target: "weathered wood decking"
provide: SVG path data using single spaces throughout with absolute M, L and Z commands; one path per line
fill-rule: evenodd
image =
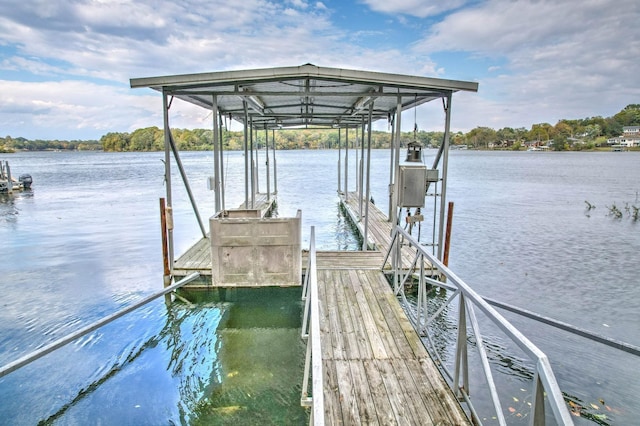
M 447 425 L 470 424 L 459 404 L 430 357 L 399 304 L 383 274 L 379 270 L 369 269 L 338 268 L 334 265 L 331 269 L 319 266 L 318 279 L 320 302 L 320 322 L 324 383 L 325 419 L 326 424 L 366 424 Z
M 320 299 L 320 324 L 324 382 L 325 420 L 326 424 L 346 424 L 465 425 L 470 423 L 454 395 L 431 359 L 395 296 L 385 276 L 381 271 L 385 255 L 391 243 L 391 224 L 380 210 L 372 202 L 369 206 L 369 240 L 375 250 L 363 252 L 317 252 L 318 283 Z M 351 219 L 363 234 L 363 223 L 358 221 L 359 202 L 356 194 L 350 192 L 343 201 Z M 402 250 L 405 263 L 413 257 L 410 250 Z
M 366 251 L 318 251 L 317 257 L 323 378 L 325 423 L 339 425 L 372 424 L 395 425 L 468 425 L 469 422 L 458 401 L 431 359 L 395 296 L 381 268 L 387 250 L 391 242 L 391 225 L 384 214 L 371 203 L 369 209 L 369 237 L 376 250 Z M 177 260 L 173 273 L 177 276 L 200 270 L 203 275 L 211 275 L 210 239 L 204 238 Z M 357 223 L 358 198 L 350 193 L 346 201 L 350 216 Z M 308 252 L 303 250 L 302 266 L 306 269 Z M 411 257 L 410 251 L 403 250 L 403 260 Z

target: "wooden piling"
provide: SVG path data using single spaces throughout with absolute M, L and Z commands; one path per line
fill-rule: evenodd
M 447 220 L 445 238 L 444 250 L 443 259 L 443 265 L 448 266 L 449 253 L 452 224 L 453 213 L 454 207 L 454 203 L 449 201 L 448 205 Z

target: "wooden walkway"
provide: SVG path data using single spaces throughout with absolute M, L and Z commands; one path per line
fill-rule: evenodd
M 469 423 L 457 400 L 432 361 L 393 293 L 385 277 L 379 270 L 365 269 L 339 268 L 335 266 L 328 268 L 318 267 L 318 281 L 320 304 L 320 323 L 324 381 L 325 419 L 326 424 L 348 425 L 371 424 L 396 425 L 465 425 Z
M 379 424 L 384 425 L 469 425 L 468 420 L 457 400 L 430 357 L 391 289 L 386 277 L 381 271 L 383 260 L 390 243 L 391 225 L 383 214 L 372 203 L 369 208 L 369 236 L 377 250 L 364 251 L 318 251 L 317 257 L 324 398 L 325 423 L 339 425 Z M 197 271 L 204 275 L 211 275 L 210 239 L 204 237 L 175 262 L 174 275 L 179 276 Z M 358 209 L 356 196 L 349 194 L 347 206 L 353 221 L 357 222 L 354 212 Z M 306 269 L 308 252 L 302 251 L 302 266 Z M 403 254 L 404 259 L 412 254 Z

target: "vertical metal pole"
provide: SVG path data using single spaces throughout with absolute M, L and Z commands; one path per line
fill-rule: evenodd
M 259 152 L 258 129 L 256 129 L 255 132 L 255 175 L 256 189 L 256 193 L 260 193 L 259 176 Z
M 224 211 L 225 209 L 225 190 L 224 167 L 224 156 L 223 154 L 224 150 L 223 127 L 222 119 L 222 115 L 218 112 L 219 126 L 219 131 L 220 135 L 219 136 L 220 145 L 219 150 L 220 171 L 221 203 L 221 210 Z
M 349 128 L 347 125 L 345 133 L 345 157 L 344 186 L 344 190 L 345 202 L 347 201 L 348 197 L 348 171 L 349 149 Z
M 161 234 L 162 247 L 163 263 L 163 279 L 165 288 L 169 286 L 171 281 L 171 275 L 168 251 L 167 229 L 167 225 L 165 203 L 165 198 L 160 198 Z
M 270 177 L 269 156 L 269 148 L 268 129 L 265 125 L 265 147 L 266 169 L 266 174 L 267 196 L 267 200 L 270 200 L 271 195 L 270 190 Z
M 13 191 L 13 183 L 12 179 L 11 174 L 9 163 L 10 162 L 6 161 L 6 165 L 7 181 L 7 187 L 8 193 L 12 193 Z
M 534 376 L 533 384 L 534 388 L 533 393 L 533 404 L 531 408 L 532 418 L 530 424 L 536 426 L 541 426 L 545 425 L 545 397 L 544 386 L 540 378 L 540 374 L 536 368 L 536 372 Z
M 439 231 L 438 240 L 438 259 L 442 261 L 443 249 L 443 244 L 446 202 L 447 177 L 448 167 L 448 161 L 450 132 L 451 108 L 452 94 L 450 93 L 446 96 L 445 114 L 446 112 L 445 121 L 445 131 L 443 144 L 444 148 L 443 147 L 442 181 L 441 194 Z
M 395 131 L 395 119 L 392 119 L 391 127 L 390 144 L 390 165 L 389 178 L 388 195 L 389 199 L 388 204 L 388 221 L 393 222 L 392 214 L 393 210 L 393 194 L 394 190 L 393 188 L 395 164 L 395 151 L 394 147 Z
M 459 296 L 460 300 L 459 305 L 459 311 L 458 330 L 456 348 L 456 358 L 454 372 L 454 392 L 459 396 L 460 388 L 461 386 L 469 396 L 468 381 L 468 368 L 467 343 L 466 320 L 466 307 L 465 296 L 461 293 Z M 462 387 L 460 384 L 460 376 L 462 376 Z
M 359 212 L 360 220 L 362 220 L 363 213 L 364 183 L 364 158 L 365 152 L 364 148 L 365 128 L 365 120 L 363 115 L 361 126 L 361 141 L 360 145 L 361 155 L 359 167 L 359 189 Z
M 393 190 L 393 195 L 392 230 L 398 223 L 398 195 L 399 190 L 398 186 L 399 166 L 400 146 L 401 130 L 402 96 L 398 95 L 397 101 L 395 125 L 395 141 L 394 139 L 395 147 L 395 166 Z
M 372 131 L 371 126 L 372 122 L 373 100 L 369 106 L 368 122 L 367 145 L 367 156 L 366 179 L 366 194 L 365 198 L 366 202 L 365 207 L 365 216 L 364 235 L 363 250 L 367 250 L 369 215 L 370 186 L 370 175 L 371 141 Z
M 358 127 L 356 124 L 355 129 L 355 139 L 354 143 L 355 159 L 355 188 L 356 196 L 360 191 L 358 184 L 359 186 L 359 176 L 358 172 L 359 168 L 358 167 L 359 163 L 358 140 L 359 142 L 358 133 Z
M 170 165 L 171 139 L 168 114 L 169 110 L 169 105 L 167 99 L 168 95 L 163 90 L 163 115 L 164 137 L 165 158 L 164 162 L 165 170 L 166 198 L 167 206 L 170 212 L 172 208 L 172 200 L 171 177 Z M 173 272 L 174 258 L 174 252 L 173 231 L 172 226 L 167 230 L 169 258 L 171 274 Z
M 255 195 L 256 191 L 255 184 L 255 173 L 254 171 L 255 167 L 253 155 L 254 153 L 253 145 L 254 139 L 254 134 L 253 123 L 252 118 L 249 119 L 250 151 L 250 164 L 251 170 L 250 168 L 251 186 L 251 209 L 255 208 Z
M 338 129 L 338 178 L 338 182 L 337 186 L 338 192 L 340 192 L 341 186 L 341 130 L 339 126 Z
M 218 155 L 220 142 L 218 124 L 218 114 L 217 95 L 213 94 L 212 97 L 213 133 L 214 166 L 214 180 L 215 202 L 215 212 L 216 214 L 221 211 L 220 178 L 220 160 Z
M 245 168 L 244 172 L 245 188 L 245 197 L 244 204 L 245 208 L 248 208 L 249 202 L 249 166 L 248 143 L 248 113 L 247 102 L 243 100 L 244 116 L 244 158 Z
M 278 194 L 277 183 L 277 171 L 276 154 L 275 156 L 276 149 L 275 130 L 272 130 L 272 139 L 273 159 L 273 164 L 274 184 L 274 194 Z

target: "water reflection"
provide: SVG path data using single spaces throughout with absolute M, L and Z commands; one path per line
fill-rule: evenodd
M 195 424 L 302 424 L 307 421 L 306 413 L 299 405 L 304 349 L 300 335 L 301 302 L 299 296 L 299 288 L 284 289 L 276 288 L 259 289 L 232 289 L 209 292 L 206 297 L 228 303 L 228 309 L 215 333 L 216 343 L 216 367 L 203 396 L 195 405 L 190 423 Z M 183 391 L 182 398 L 183 402 L 186 396 Z
M 304 346 L 300 335 L 301 315 L 300 288 L 271 288 L 201 292 L 182 292 L 191 303 L 174 302 L 168 307 L 159 301 L 89 334 L 48 357 L 0 380 L 3 398 L 11 403 L 0 409 L 15 424 L 51 424 L 60 422 L 70 424 L 302 424 L 309 421 L 299 402 L 304 358 Z M 67 370 L 56 368 L 62 359 L 75 367 Z M 26 412 L 20 408 L 32 405 L 36 409 Z M 122 337 L 135 335 L 132 341 L 121 341 Z
M 33 198 L 33 194 L 32 190 L 23 190 L 25 191 L 15 192 L 10 194 L 5 192 L 0 192 L 0 223 L 4 222 L 6 223 L 13 224 L 17 223 L 21 210 L 19 206 L 22 201 Z

